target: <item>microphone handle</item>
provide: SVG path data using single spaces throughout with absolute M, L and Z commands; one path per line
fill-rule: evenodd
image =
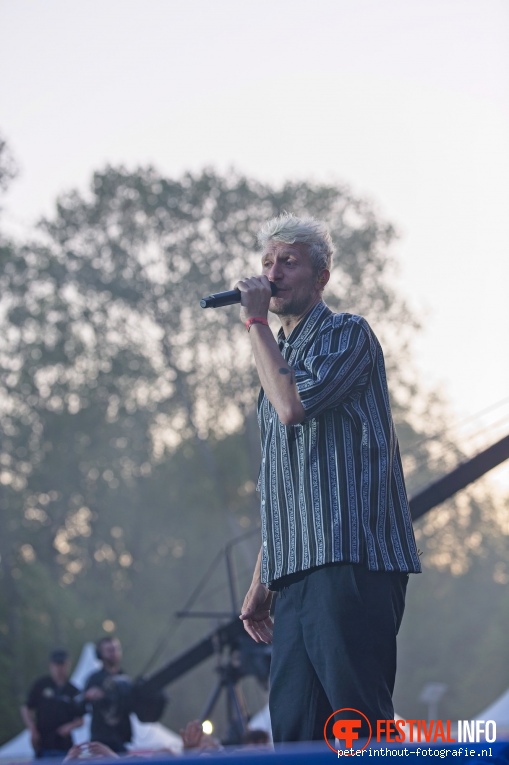
M 217 308 L 235 304 L 236 303 L 240 303 L 241 299 L 241 294 L 239 289 L 232 290 L 214 294 L 200 300 L 200 306 L 203 308 Z
M 200 306 L 203 308 L 214 308 L 223 307 L 241 302 L 241 292 L 237 289 L 213 294 L 200 300 Z M 274 282 L 270 282 L 272 296 L 276 295 L 277 291 L 277 287 Z

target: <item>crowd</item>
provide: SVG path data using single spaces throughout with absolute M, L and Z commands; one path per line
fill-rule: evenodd
M 52 651 L 49 658 L 49 672 L 32 683 L 25 703 L 21 708 L 21 716 L 30 734 L 35 757 L 39 759 L 53 758 L 65 761 L 87 758 L 118 758 L 130 753 L 129 746 L 132 740 L 131 715 L 132 711 L 131 694 L 132 682 L 122 667 L 122 647 L 117 637 L 108 636 L 100 639 L 96 645 L 96 655 L 102 666 L 88 677 L 82 691 L 73 685 L 69 680 L 71 666 L 69 654 L 61 649 Z M 200 721 L 190 721 L 180 732 L 183 752 L 193 750 L 198 752 L 222 749 L 221 742 L 213 736 L 204 733 Z M 84 713 L 91 713 L 90 742 L 74 744 L 71 732 L 84 724 Z M 263 731 L 247 731 L 242 742 L 244 746 L 269 745 L 269 736 Z M 175 756 L 179 752 L 166 749 L 153 753 L 160 755 Z

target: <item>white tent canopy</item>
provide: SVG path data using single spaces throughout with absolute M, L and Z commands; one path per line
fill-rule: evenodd
M 479 713 L 476 717 L 477 720 L 494 720 L 497 726 L 497 740 L 509 738 L 509 689 L 490 705 Z

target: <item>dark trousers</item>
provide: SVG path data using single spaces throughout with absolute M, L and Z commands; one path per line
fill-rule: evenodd
M 361 565 L 337 564 L 317 568 L 286 578 L 284 587 L 277 593 L 271 665 L 270 710 L 274 742 L 323 740 L 324 726 L 330 715 L 337 710 L 347 708 L 358 710 L 368 717 L 375 735 L 377 719 L 394 719 L 392 698 L 396 668 L 396 637 L 403 614 L 408 575 L 400 573 L 371 572 Z M 369 730 L 367 725 L 359 733 L 367 738 Z M 352 717 L 347 713 L 341 717 Z

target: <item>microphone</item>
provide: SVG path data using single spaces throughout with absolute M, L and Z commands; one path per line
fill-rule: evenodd
M 241 291 L 237 289 L 213 294 L 200 300 L 200 306 L 203 308 L 213 308 L 222 307 L 235 304 L 241 302 Z M 277 286 L 274 282 L 270 282 L 270 285 L 272 296 L 275 296 L 278 290 Z

